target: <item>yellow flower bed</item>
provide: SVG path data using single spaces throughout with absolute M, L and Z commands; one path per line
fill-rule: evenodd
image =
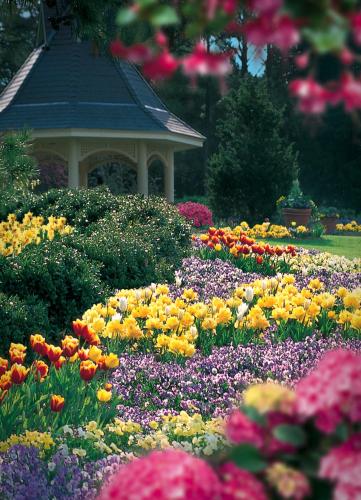
M 277 239 L 288 238 L 292 237 L 292 236 L 287 227 L 280 225 L 272 224 L 269 222 L 265 222 L 261 224 L 257 224 L 252 227 L 249 226 L 247 222 L 243 221 L 240 225 L 235 227 L 233 231 L 237 234 L 244 232 L 251 238 L 272 238 Z
M 17 255 L 22 251 L 24 247 L 32 243 L 37 244 L 46 239 L 53 240 L 56 234 L 63 235 L 70 234 L 73 230 L 72 226 L 66 225 L 66 217 L 56 217 L 50 216 L 46 224 L 43 216 L 35 216 L 29 211 L 24 217 L 22 221 L 18 221 L 15 214 L 8 215 L 7 220 L 0 223 L 0 254 L 6 256 Z
M 324 291 L 322 282 L 317 279 L 310 280 L 308 286 L 299 290 L 295 285 L 295 278 L 291 275 L 281 275 L 277 278 L 258 280 L 236 289 L 233 296 L 227 300 L 215 297 L 208 303 L 199 302 L 197 293 L 190 289 L 184 291 L 181 297 L 174 300 L 170 297 L 168 285 L 160 285 L 142 289 L 121 290 L 105 304 L 97 304 L 85 312 L 79 323 L 86 325 L 99 336 L 122 341 L 132 349 L 155 350 L 161 353 L 169 352 L 181 356 L 193 356 L 197 346 L 208 345 L 224 345 L 246 335 L 254 340 L 262 341 L 266 329 L 272 325 L 276 325 L 278 331 L 283 332 L 295 330 L 301 336 L 311 328 L 329 331 L 339 324 L 345 329 L 355 334 L 361 330 L 361 289 L 352 291 L 341 288 L 335 295 Z
M 0 452 L 6 452 L 10 448 L 15 445 L 21 445 L 29 447 L 33 446 L 40 450 L 40 455 L 43 456 L 45 452 L 55 445 L 55 443 L 50 434 L 46 432 L 31 431 L 27 431 L 23 434 L 17 435 L 12 435 L 6 440 L 0 442 Z
M 359 224 L 354 220 L 350 222 L 345 224 L 337 224 L 336 226 L 336 230 L 340 232 L 350 232 L 361 233 L 361 224 Z

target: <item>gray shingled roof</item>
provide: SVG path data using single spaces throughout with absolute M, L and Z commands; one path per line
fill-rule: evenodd
M 32 129 L 105 129 L 150 132 L 167 132 L 199 139 L 204 139 L 201 135 L 169 111 L 134 66 L 126 62 L 120 62 L 106 55 L 93 56 L 90 42 L 76 42 L 69 27 L 62 27 L 60 31 L 53 33 L 48 50 L 38 48 L 33 51 L 15 76 L 0 96 L 0 131 L 26 128 Z

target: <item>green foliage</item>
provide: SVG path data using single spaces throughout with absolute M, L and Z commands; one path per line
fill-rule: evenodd
M 29 154 L 29 146 L 30 134 L 25 131 L 5 135 L 0 143 L 0 194 L 1 198 L 6 193 L 10 195 L 17 193 L 23 194 L 29 191 L 38 174 L 35 160 Z
M 283 199 L 278 205 L 282 208 L 290 208 L 297 209 L 314 208 L 314 204 L 309 196 L 304 195 L 300 188 L 299 181 L 295 180 L 289 193 L 287 197 Z
M 28 339 L 29 335 L 37 331 L 45 331 L 49 330 L 49 325 L 47 305 L 36 296 L 21 298 L 17 295 L 9 295 L 0 291 L 0 322 L 1 326 L 0 345 L 0 353 L 5 353 L 8 349 L 11 342 L 22 343 Z M 6 264 L 5 258 L 0 258 L 0 268 L 3 269 Z
M 282 136 L 283 111 L 273 104 L 268 93 L 265 81 L 254 78 L 246 78 L 238 89 L 230 92 L 221 102 L 222 112 L 217 124 L 217 131 L 220 141 L 218 151 L 211 157 L 208 174 L 208 192 L 211 206 L 218 217 L 226 218 L 234 216 L 248 220 L 252 223 L 271 216 L 275 209 L 276 201 L 284 192 L 288 192 L 296 172 L 296 154 L 293 148 Z
M 39 316 L 39 328 L 35 319 L 33 317 L 28 325 L 29 314 L 32 308 L 25 308 L 23 313 L 18 316 L 18 320 L 11 324 L 16 317 L 10 319 L 9 324 L 11 338 L 22 336 L 21 341 L 27 343 L 29 334 L 40 329 L 45 333 L 50 334 L 49 340 L 53 340 L 59 336 L 59 331 L 68 328 L 72 321 L 81 314 L 94 303 L 104 299 L 108 290 L 106 284 L 101 281 L 99 265 L 86 258 L 79 251 L 66 245 L 65 241 L 43 241 L 40 245 L 28 245 L 18 256 L 3 258 L 0 268 L 0 291 L 10 296 L 16 295 L 23 301 L 28 301 L 28 297 L 32 297 L 34 302 L 42 305 L 47 317 L 43 314 Z

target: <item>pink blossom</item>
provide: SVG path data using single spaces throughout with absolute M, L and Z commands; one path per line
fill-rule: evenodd
M 303 54 L 301 54 L 295 57 L 295 62 L 296 66 L 300 69 L 304 69 L 308 66 L 309 62 L 309 54 L 305 53 Z
M 299 382 L 296 389 L 296 407 L 298 414 L 304 418 L 316 418 L 316 424 L 323 432 L 332 432 L 343 419 L 353 422 L 361 422 L 361 355 L 354 352 L 340 349 L 326 353 L 314 371 Z
M 239 468 L 233 462 L 228 462 L 220 467 L 219 472 L 222 481 L 221 488 L 220 500 L 267 500 L 267 496 L 264 488 L 261 482 L 257 480 L 254 475 L 247 471 Z
M 281 16 L 277 14 L 273 16 L 266 13 L 256 18 L 249 21 L 244 25 L 244 30 L 247 36 L 249 42 L 257 46 L 264 46 L 268 44 L 274 44 L 283 51 L 288 50 L 299 42 L 300 38 L 299 32 L 294 21 L 289 16 L 285 15 Z
M 126 46 L 119 40 L 113 40 L 110 45 L 110 50 L 113 56 L 125 59 L 135 64 L 142 64 L 147 61 L 151 58 L 151 53 L 150 48 L 143 44 L 135 44 L 130 46 Z
M 353 34 L 354 40 L 357 45 L 361 45 L 361 11 L 357 13 L 352 15 L 351 18 L 351 23 Z
M 354 54 L 346 47 L 344 48 L 343 48 L 340 54 L 340 58 L 341 62 L 345 65 L 349 65 L 353 63 L 354 59 Z
M 164 49 L 162 53 L 145 62 L 143 66 L 143 72 L 146 77 L 152 80 L 158 80 L 172 76 L 178 67 L 179 63 L 167 49 Z
M 340 99 L 344 102 L 345 108 L 348 111 L 361 108 L 361 79 L 355 79 L 352 74 L 348 73 L 342 76 L 340 84 L 340 89 L 339 91 L 340 95 Z
M 220 482 L 212 468 L 204 461 L 182 451 L 169 449 L 165 451 L 155 451 L 140 459 L 136 459 L 125 465 L 111 478 L 110 482 L 100 493 L 99 500 L 160 500 L 179 499 L 200 500 L 210 500 L 218 498 L 220 490 Z
M 260 13 L 273 13 L 281 8 L 283 4 L 283 0 L 249 0 L 249 8 L 254 11 Z
M 335 500 L 353 500 L 361 498 L 361 433 L 353 435 L 349 440 L 338 447 L 331 450 L 326 456 L 322 458 L 320 466 L 319 475 L 322 478 L 328 479 L 336 483 L 335 495 L 334 496 Z
M 296 79 L 291 82 L 289 86 L 289 89 L 292 95 L 298 98 L 299 102 L 298 107 L 303 112 L 313 114 L 320 114 L 324 112 L 327 104 L 327 93 L 325 89 L 312 78 L 310 77 L 305 79 Z
M 217 76 L 224 76 L 230 73 L 232 69 L 230 61 L 230 53 L 216 53 L 208 52 L 204 44 L 202 43 L 198 43 L 191 54 L 183 58 L 182 65 L 183 65 L 184 73 L 188 76 L 192 77 L 200 75 Z
M 259 425 L 248 418 L 244 413 L 237 409 L 231 413 L 231 414 L 227 420 L 226 427 L 226 434 L 228 438 L 232 443 L 237 444 L 248 443 L 253 445 L 258 448 L 261 448 L 263 445 L 263 429 Z

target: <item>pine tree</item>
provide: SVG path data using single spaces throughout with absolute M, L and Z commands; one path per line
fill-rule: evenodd
M 264 218 L 272 215 L 276 207 L 277 198 L 288 192 L 297 170 L 297 156 L 292 145 L 282 135 L 283 121 L 283 109 L 277 108 L 272 102 L 268 92 L 266 82 L 258 78 L 248 77 L 240 82 L 238 89 L 231 91 L 220 103 L 222 113 L 217 123 L 216 129 L 219 140 L 218 150 L 211 158 L 208 171 L 208 192 L 211 205 L 216 215 L 223 218 L 233 217 L 245 218 L 251 222 L 261 222 Z

